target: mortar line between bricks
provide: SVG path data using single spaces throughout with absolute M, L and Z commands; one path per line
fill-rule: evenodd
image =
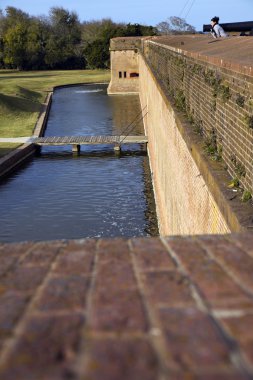
M 148 332 L 149 336 L 149 340 L 153 348 L 159 363 L 160 373 L 158 380 L 166 380 L 170 374 L 169 372 L 175 368 L 168 368 L 166 364 L 167 360 L 167 349 L 166 342 L 163 335 L 161 325 L 159 320 L 153 307 L 150 305 L 142 278 L 141 272 L 139 271 L 137 262 L 135 257 L 134 250 L 131 240 L 128 241 L 129 251 L 132 262 L 134 273 L 137 283 L 138 289 L 141 295 L 142 303 L 147 316 L 148 322 L 150 328 Z
M 98 252 L 99 247 L 100 243 L 100 240 L 97 240 L 95 248 L 95 254 L 93 260 L 92 266 L 91 277 L 89 285 L 89 289 L 87 293 L 87 298 L 85 310 L 86 310 L 86 319 L 82 330 L 80 333 L 81 338 L 79 355 L 77 355 L 76 362 L 73 367 L 73 369 L 77 375 L 77 379 L 80 379 L 84 377 L 88 363 L 89 354 L 90 342 L 93 338 L 91 336 L 87 336 L 87 326 L 89 323 L 90 317 L 92 313 L 92 302 L 93 294 L 95 286 L 97 274 Z
M 253 296 L 253 291 L 249 288 L 243 284 L 241 282 L 233 272 L 233 271 L 230 270 L 226 264 L 226 263 L 221 262 L 216 256 L 212 254 L 212 252 L 210 248 L 205 246 L 204 241 L 203 242 L 195 238 L 195 240 L 202 249 L 206 252 L 209 257 L 210 258 L 221 267 L 224 272 L 248 295 L 251 299 Z
M 249 376 L 250 377 L 253 373 L 253 367 L 250 365 L 248 363 L 244 358 L 244 357 L 241 352 L 240 348 L 237 342 L 221 324 L 217 315 L 215 311 L 211 310 L 210 314 L 217 327 L 218 327 L 225 339 L 229 344 L 231 348 L 231 358 L 232 362 L 238 370 L 242 371 L 244 374 Z M 208 256 L 216 262 L 217 262 L 220 267 L 224 270 L 223 266 L 216 260 L 215 259 L 212 254 L 209 250 L 199 239 L 195 238 L 194 240 L 198 243 L 201 248 L 206 252 Z
M 25 328 L 27 319 L 32 315 L 34 306 L 38 298 L 41 294 L 53 268 L 61 251 L 65 247 L 57 247 L 56 254 L 49 267 L 47 273 L 43 279 L 35 292 L 34 296 L 32 296 L 30 301 L 16 325 L 13 331 L 12 335 L 6 342 L 3 349 L 0 354 L 0 371 L 6 360 L 13 350 L 16 343 L 23 332 Z
M 128 332 L 130 331 L 124 332 L 120 332 L 120 335 L 119 334 L 118 332 L 98 331 L 91 331 L 93 332 L 89 332 L 89 339 L 92 340 L 92 339 L 97 340 L 106 340 L 110 339 L 115 340 L 113 339 L 118 340 L 120 336 L 120 340 L 123 341 L 132 341 L 133 339 L 137 339 L 148 340 L 149 338 L 146 333 L 140 332 Z
M 241 354 L 238 344 L 227 332 L 220 323 L 212 309 L 204 299 L 201 295 L 201 291 L 199 291 L 197 287 L 193 282 L 193 288 L 195 291 L 194 297 L 197 296 L 197 299 L 200 303 L 201 310 L 205 312 L 208 315 L 212 322 L 219 332 L 221 337 L 226 345 L 228 349 L 231 362 L 236 368 L 246 375 L 250 375 L 252 373 L 250 368 L 244 360 Z M 181 261 L 178 257 L 175 251 L 170 247 L 165 238 L 161 238 L 161 240 L 164 244 L 168 252 L 177 263 L 180 268 L 182 274 L 184 274 L 189 280 L 192 284 L 192 281 L 188 274 L 188 273 Z
M 165 238 L 161 237 L 160 238 L 160 239 L 169 255 L 173 260 L 176 264 L 180 273 L 185 277 L 187 278 L 190 284 L 191 292 L 199 310 L 207 314 L 210 314 L 211 309 L 206 299 L 202 296 L 200 291 L 195 283 L 190 276 L 180 259 L 177 255 L 175 251 L 170 247 Z
M 240 241 L 238 241 L 238 240 L 234 238 L 229 235 L 228 236 L 224 236 L 225 239 L 236 246 L 252 259 L 253 259 L 253 254 L 251 254 L 248 252 L 247 251 L 240 243 Z
M 34 248 L 35 247 L 41 243 L 37 242 L 33 244 L 32 245 L 32 246 L 28 248 L 27 249 L 21 256 L 17 257 L 16 260 L 15 259 L 6 270 L 6 271 L 1 274 L 0 279 L 7 275 L 13 268 L 16 265 L 28 255 Z
M 253 308 L 251 309 L 244 310 L 238 309 L 229 310 L 225 309 L 214 309 L 213 311 L 213 315 L 218 318 L 236 318 L 244 316 L 253 314 Z

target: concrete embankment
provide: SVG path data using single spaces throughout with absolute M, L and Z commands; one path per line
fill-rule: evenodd
M 36 146 L 32 143 L 27 142 L 5 156 L 0 159 L 0 181 L 4 177 L 8 175 L 14 170 L 16 169 L 25 162 L 31 157 L 33 156 L 36 151 Z M 43 136 L 45 130 L 52 99 L 52 93 L 49 93 L 47 97 L 40 113 L 34 129 L 33 136 L 36 137 Z M 26 139 L 28 138 L 23 138 Z

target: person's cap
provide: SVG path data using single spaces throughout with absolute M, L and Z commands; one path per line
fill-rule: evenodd
M 211 21 L 218 23 L 219 21 L 219 17 L 216 16 L 212 18 Z

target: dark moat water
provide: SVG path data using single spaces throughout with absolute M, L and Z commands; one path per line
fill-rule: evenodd
M 0 238 L 1 242 L 12 242 L 30 240 L 48 240 L 92 237 L 141 236 L 154 235 L 158 233 L 149 167 L 148 158 L 139 145 L 133 146 L 125 146 L 120 156 L 115 155 L 113 146 L 82 146 L 80 155 L 73 155 L 70 147 L 44 147 L 41 153 L 18 171 L 0 184 L 0 201 L 1 219 Z M 105 135 L 118 134 L 132 122 L 140 111 L 139 96 L 106 96 L 106 85 L 86 85 L 59 89 L 55 93 L 45 136 L 88 135 Z M 136 124 L 131 134 L 143 134 L 143 126 L 141 121 Z

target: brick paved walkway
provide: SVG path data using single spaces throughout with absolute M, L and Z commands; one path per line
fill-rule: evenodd
M 56 380 L 60 379 L 99 380 L 131 380 L 202 379 L 206 380 L 249 379 L 253 377 L 253 234 L 184 238 L 143 238 L 128 240 L 119 239 L 109 240 L 85 240 L 12 244 L 0 245 L 0 380 Z

